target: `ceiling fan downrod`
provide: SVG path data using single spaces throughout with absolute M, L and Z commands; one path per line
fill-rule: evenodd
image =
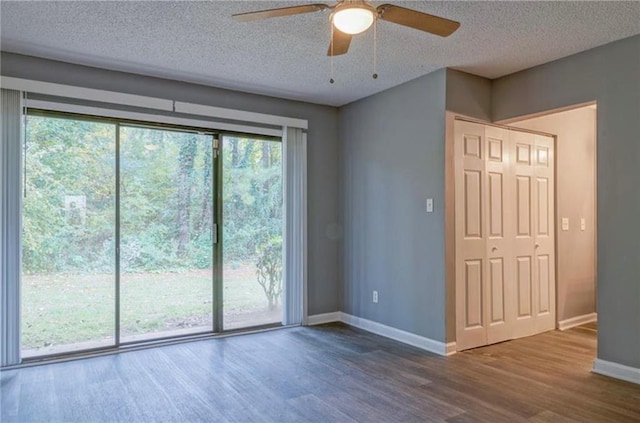
M 330 81 L 329 79 L 330 84 L 334 84 L 335 80 L 334 79 L 334 27 L 330 21 L 330 48 L 331 52 L 330 57 L 330 69 L 331 67 L 330 76 Z
M 374 37 L 373 46 L 373 72 L 372 76 L 373 80 L 378 78 L 377 67 L 377 20 L 376 18 L 373 24 Z

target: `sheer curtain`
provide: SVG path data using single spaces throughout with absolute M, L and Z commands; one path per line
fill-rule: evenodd
M 284 273 L 283 325 L 301 324 L 305 322 L 306 307 L 307 257 L 307 137 L 301 128 L 285 127 L 283 140 L 285 164 L 284 168 L 285 180 L 284 192 L 285 198 L 284 259 Z
M 23 140 L 22 119 L 22 96 L 20 91 L 1 89 L 0 95 L 0 214 L 0 362 L 2 366 L 20 364 L 20 284 L 21 262 L 21 187 L 22 153 L 21 149 Z

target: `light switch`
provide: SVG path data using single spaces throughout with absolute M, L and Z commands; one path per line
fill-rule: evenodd
M 562 230 L 564 231 L 568 231 L 569 229 L 569 219 L 567 218 L 562 218 Z
M 427 198 L 426 201 L 426 212 L 430 213 L 433 212 L 433 199 L 431 198 Z
M 586 220 L 585 218 L 581 218 L 581 222 L 580 225 L 581 231 L 585 231 L 586 227 Z

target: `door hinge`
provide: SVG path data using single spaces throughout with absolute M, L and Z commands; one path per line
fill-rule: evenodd
M 217 244 L 218 242 L 218 225 L 214 223 L 212 226 L 212 240 L 213 244 Z

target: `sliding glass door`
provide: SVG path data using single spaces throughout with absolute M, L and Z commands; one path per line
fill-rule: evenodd
M 278 141 L 229 136 L 223 138 L 222 190 L 223 194 L 223 258 L 224 292 L 223 317 L 225 329 L 234 329 L 282 322 L 283 274 L 283 200 L 282 143 Z
M 25 358 L 117 346 L 141 341 L 282 323 L 283 279 L 283 178 L 282 143 L 278 140 L 233 136 L 224 137 L 222 152 L 218 147 L 217 134 L 187 128 L 149 125 L 94 117 L 31 111 L 28 117 L 25 156 L 22 255 L 22 354 Z
M 119 193 L 120 241 L 119 259 L 120 269 L 120 334 L 122 342 L 213 331 L 213 195 L 214 191 L 213 168 L 213 135 L 143 127 L 121 126 L 119 131 L 120 161 L 120 189 Z
M 115 343 L 115 215 L 116 203 L 115 188 L 116 174 L 115 170 L 116 124 L 32 115 L 28 119 L 25 147 L 22 250 L 23 262 L 22 287 L 22 341 L 23 357 L 51 354 L 109 346 Z

